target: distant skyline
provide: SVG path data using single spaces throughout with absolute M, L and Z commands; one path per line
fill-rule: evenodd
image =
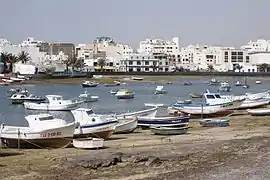
M 20 43 L 28 37 L 32 36 L 39 40 L 54 42 L 91 43 L 97 36 L 108 36 L 113 38 L 116 42 L 129 44 L 136 48 L 139 46 L 139 42 L 150 37 L 169 39 L 176 37 L 180 37 L 180 45 L 197 44 L 206 44 L 228 46 L 239 46 L 245 44 L 250 40 L 255 40 L 259 38 L 270 39 L 270 26 L 269 22 L 270 12 L 269 8 L 270 4 L 269 0 L 207 0 L 132 0 L 79 0 L 75 1 L 59 0 L 48 0 L 44 1 L 34 0 L 2 0 L 0 13 L 1 19 L 0 37 L 3 37 L 13 42 Z

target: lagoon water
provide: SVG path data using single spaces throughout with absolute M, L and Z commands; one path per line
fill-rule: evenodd
M 52 94 L 57 94 L 62 95 L 66 98 L 73 98 L 84 92 L 86 90 L 93 95 L 97 95 L 100 97 L 99 101 L 80 105 L 82 107 L 92 108 L 97 113 L 117 113 L 144 109 L 144 103 L 161 103 L 169 105 L 177 100 L 182 100 L 191 99 L 188 94 L 192 92 L 197 93 L 201 93 L 208 89 L 212 92 L 216 92 L 218 87 L 219 86 L 209 86 L 204 82 L 209 80 L 209 78 L 194 78 L 186 79 L 182 78 L 171 83 L 173 84 L 157 83 L 150 83 L 134 82 L 115 87 L 106 87 L 101 84 L 99 86 L 91 88 L 82 88 L 80 84 L 69 85 L 59 84 L 46 84 L 42 85 L 38 84 L 32 84 L 5 86 L 0 87 L 0 123 L 4 123 L 10 125 L 19 125 L 26 126 L 27 123 L 23 116 L 30 114 L 47 113 L 46 111 L 41 111 L 25 110 L 23 105 L 12 105 L 7 96 L 8 95 L 7 91 L 11 88 L 16 88 L 20 87 L 25 88 L 31 93 L 41 96 Z M 252 86 L 248 89 L 244 89 L 241 87 L 236 87 L 232 84 L 238 80 L 243 83 L 243 78 L 235 77 L 221 77 L 217 80 L 225 81 L 223 80 L 229 81 L 232 86 L 232 90 L 231 94 L 238 95 L 248 92 L 261 92 L 269 89 L 270 83 L 265 79 L 260 78 L 262 84 L 255 84 L 255 80 L 259 78 L 249 78 L 248 83 Z M 118 100 L 114 95 L 110 94 L 110 89 L 118 89 L 120 88 L 128 88 L 136 93 L 134 99 L 124 100 Z M 73 117 L 70 112 L 52 111 L 50 113 L 56 117 L 64 119 L 68 121 L 74 121 Z M 168 91 L 168 93 L 164 95 L 154 95 L 153 93 L 157 85 L 163 85 Z M 185 80 L 191 81 L 194 85 L 186 86 L 182 86 Z

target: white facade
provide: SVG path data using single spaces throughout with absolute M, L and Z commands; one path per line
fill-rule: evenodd
M 177 37 L 175 37 L 171 39 L 173 40 L 152 39 L 147 39 L 143 41 L 141 41 L 139 46 L 138 53 L 147 54 L 153 54 L 157 53 L 157 54 L 161 53 L 168 54 L 179 54 L 179 38 Z
M 34 75 L 35 73 L 36 67 L 33 65 L 27 64 L 18 63 L 14 64 L 13 72 L 18 73 L 24 75 Z
M 159 65 L 159 60 L 154 58 L 152 55 L 148 54 L 141 54 L 137 53 L 139 54 L 133 54 L 122 56 L 121 60 L 120 61 L 120 71 L 125 72 L 150 72 L 159 71 L 160 66 Z
M 37 40 L 33 37 L 28 37 L 27 39 L 20 44 L 18 45 L 21 47 L 35 47 L 40 44 L 44 42 L 43 41 Z
M 249 52 L 259 52 L 270 51 L 270 40 L 260 39 L 256 40 L 258 41 L 252 41 L 248 42 L 248 44 L 241 47 L 241 49 L 247 50 Z

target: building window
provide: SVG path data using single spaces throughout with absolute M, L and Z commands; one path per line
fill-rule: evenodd
M 137 65 L 141 65 L 141 61 L 137 61 Z
M 167 68 L 165 68 L 165 72 L 168 72 L 169 69 Z
M 113 66 L 113 62 L 111 62 L 110 61 L 109 66 Z
M 94 62 L 93 65 L 96 66 L 97 66 L 97 62 Z
M 133 68 L 129 68 L 129 72 L 132 72 L 133 70 Z
M 243 52 L 238 52 L 238 56 L 243 56 Z
M 225 51 L 225 57 L 227 55 L 228 57 L 228 51 Z
M 137 72 L 140 72 L 141 70 L 141 68 L 137 68 Z
M 149 71 L 149 68 L 145 68 L 145 71 Z
M 133 65 L 133 61 L 129 61 L 129 65 Z
M 231 54 L 232 56 L 236 56 L 237 54 L 237 52 L 232 52 Z
M 149 61 L 145 61 L 145 65 L 149 65 Z
M 144 57 L 141 58 L 144 59 Z

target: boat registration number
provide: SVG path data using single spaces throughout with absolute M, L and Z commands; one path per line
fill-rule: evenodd
M 40 137 L 52 137 L 59 136 L 63 133 L 61 132 L 54 132 L 50 133 L 44 133 L 40 134 Z

